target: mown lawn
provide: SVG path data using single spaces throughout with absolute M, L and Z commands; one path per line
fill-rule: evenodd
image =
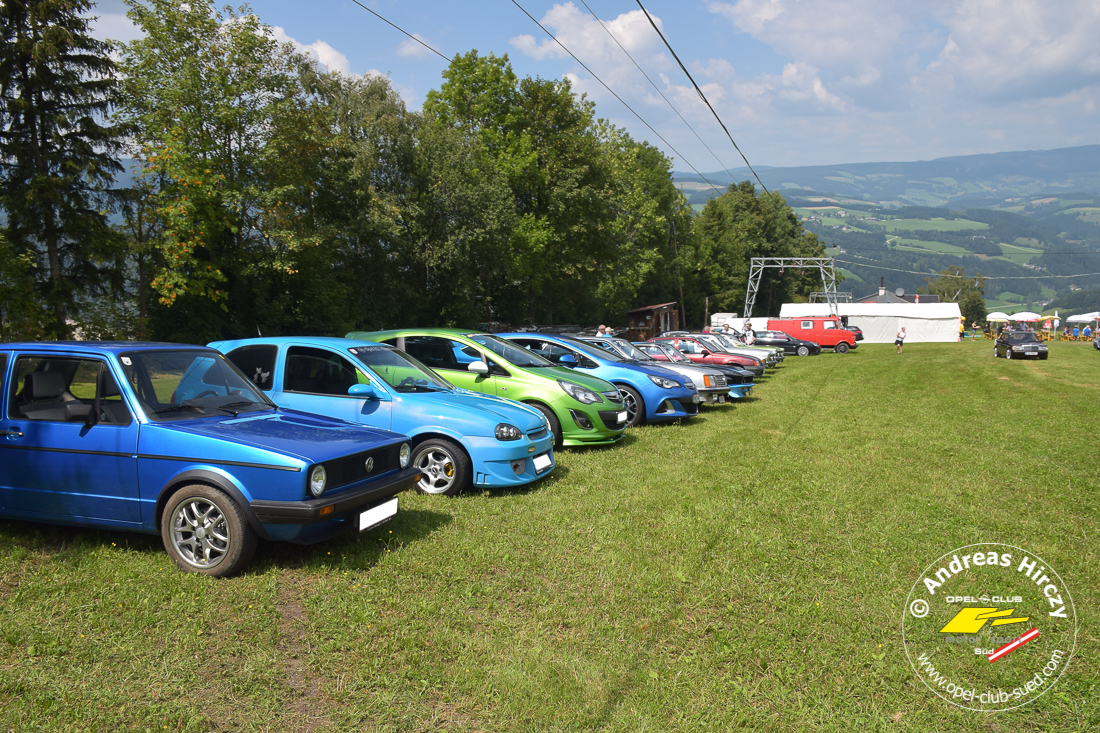
M 312 547 L 263 546 L 248 574 L 222 581 L 179 574 L 155 538 L 0 521 L 0 730 L 561 731 L 887 730 L 892 731 L 1081 731 L 1100 726 L 1098 491 L 1100 475 L 1100 355 L 1085 344 L 1053 343 L 1049 362 L 994 361 L 989 341 L 959 344 L 909 344 L 901 356 L 889 345 L 864 345 L 851 354 L 787 359 L 746 402 L 707 411 L 689 424 L 639 429 L 612 449 L 565 452 L 553 477 L 522 490 L 481 493 L 448 500 L 404 494 L 399 518 L 377 530 Z M 901 616 L 910 588 L 926 565 L 953 547 L 996 541 L 1032 549 L 1059 570 L 1075 599 L 1079 628 L 1077 653 L 1055 690 L 1018 711 L 986 715 L 953 708 L 917 681 L 901 647 Z

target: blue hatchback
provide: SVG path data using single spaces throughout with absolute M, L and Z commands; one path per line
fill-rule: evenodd
M 617 355 L 580 340 L 564 336 L 534 333 L 504 333 L 496 335 L 514 342 L 557 364 L 571 367 L 605 380 L 615 385 L 623 395 L 628 414 L 628 427 L 650 422 L 666 422 L 695 416 L 698 412 L 699 395 L 693 381 L 667 369 L 636 364 Z
M 521 403 L 456 388 L 417 360 L 392 346 L 343 338 L 284 337 L 215 342 L 209 345 L 221 351 L 278 405 L 406 433 L 413 438 L 413 465 L 422 473 L 417 487 L 425 493 L 455 495 L 471 484 L 479 486 L 506 486 L 526 484 L 549 474 L 554 469 L 553 437 L 542 413 Z
M 246 566 L 260 538 L 305 543 L 318 541 L 345 529 L 367 530 L 397 513 L 396 494 L 415 484 L 419 472 L 410 466 L 410 447 L 404 435 L 361 427 L 343 421 L 279 409 L 217 351 L 205 347 L 133 343 L 0 343 L 0 516 L 59 524 L 110 528 L 160 534 L 167 552 L 181 569 L 223 577 Z

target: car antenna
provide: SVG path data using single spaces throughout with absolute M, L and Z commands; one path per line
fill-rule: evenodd
M 260 328 L 257 324 L 257 332 L 258 336 L 262 338 L 262 334 L 260 330 Z

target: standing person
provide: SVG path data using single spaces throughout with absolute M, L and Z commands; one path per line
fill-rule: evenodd
M 959 343 L 963 342 L 965 335 L 965 319 L 960 318 L 959 327 Z
M 744 340 L 747 345 L 752 345 L 755 340 L 755 333 L 752 326 L 751 322 L 747 322 L 745 328 L 744 336 Z
M 1091 337 L 1092 333 L 1091 327 L 1086 324 L 1082 332 L 1083 337 L 1087 340 Z
M 897 353 L 902 353 L 904 341 L 906 337 L 906 327 L 901 327 L 900 331 L 897 333 L 895 342 Z

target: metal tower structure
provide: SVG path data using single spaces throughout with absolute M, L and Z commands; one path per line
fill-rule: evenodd
M 781 271 L 786 268 L 799 269 L 815 268 L 819 270 L 823 283 L 823 299 L 828 304 L 830 315 L 838 316 L 837 306 L 838 298 L 836 287 L 835 262 L 833 258 L 791 257 L 787 258 L 753 257 L 750 262 L 750 271 L 743 317 L 747 320 L 751 317 L 764 269 L 775 268 Z
M 809 294 L 809 303 L 828 302 L 828 294 L 822 291 L 816 291 Z M 853 302 L 853 293 L 850 291 L 838 291 L 836 294 L 837 303 L 848 303 Z

